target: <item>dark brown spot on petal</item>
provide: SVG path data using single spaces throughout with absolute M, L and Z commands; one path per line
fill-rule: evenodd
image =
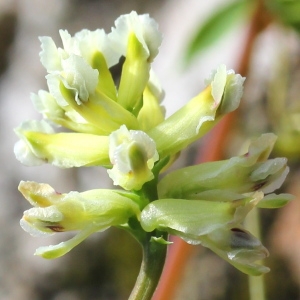
M 263 182 L 256 184 L 253 188 L 254 191 L 256 191 L 262 188 L 266 183 L 267 182 Z
M 231 228 L 231 231 L 236 232 L 243 232 L 244 234 L 244 231 L 242 229 L 238 228 Z
M 232 249 L 254 249 L 261 246 L 260 241 L 255 238 L 256 237 L 251 236 L 248 232 L 243 230 L 244 229 L 236 228 L 232 228 L 231 230 L 232 234 L 231 238 L 230 245 Z
M 51 230 L 55 232 L 63 232 L 64 230 L 65 229 L 61 226 L 57 225 L 50 225 L 45 227 L 48 228 Z

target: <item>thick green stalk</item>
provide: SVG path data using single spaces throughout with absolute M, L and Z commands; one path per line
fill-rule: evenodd
M 164 266 L 166 255 L 167 249 L 167 245 L 155 241 L 151 241 L 151 235 L 147 233 L 147 240 L 142 244 L 143 250 L 143 258 L 140 270 L 136 283 L 128 300 L 150 300 L 152 297 L 159 281 Z
M 165 262 L 168 243 L 167 245 L 168 234 L 157 231 L 150 232 L 148 233 L 143 230 L 138 222 L 130 223 L 130 233 L 136 238 L 141 245 L 143 250 L 143 257 L 139 274 L 134 287 L 128 300 L 151 300 L 155 291 L 161 276 Z M 148 203 L 158 199 L 157 188 L 157 184 L 159 172 L 164 165 L 170 160 L 167 157 L 166 159 L 157 163 L 153 170 L 154 178 L 152 181 L 145 183 L 142 189 L 139 193 L 141 197 L 145 199 Z M 160 238 L 162 240 L 154 240 Z

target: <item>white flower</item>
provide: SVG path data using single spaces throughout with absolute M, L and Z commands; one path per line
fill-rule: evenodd
M 23 195 L 34 207 L 25 211 L 23 217 L 20 222 L 22 228 L 27 232 L 34 236 L 43 236 L 50 235 L 57 232 L 78 231 L 78 233 L 70 240 L 54 245 L 38 248 L 35 254 L 49 259 L 59 257 L 67 253 L 91 234 L 99 231 L 103 231 L 111 226 L 125 224 L 131 216 L 139 216 L 140 212 L 138 204 L 133 199 L 134 195 L 129 195 L 112 190 L 98 189 L 86 191 L 81 193 L 73 191 L 66 193 L 59 193 L 47 184 L 21 181 L 19 186 L 19 190 Z
M 109 138 L 109 154 L 110 160 L 113 165 L 112 169 L 107 171 L 109 175 L 113 180 L 115 185 L 119 185 L 128 190 L 139 190 L 145 182 L 149 181 L 155 177 L 151 171 L 155 163 L 159 158 L 156 149 L 155 143 L 147 134 L 142 131 L 132 130 L 128 130 L 125 125 L 122 125 L 120 129 L 112 133 Z
M 93 57 L 96 52 L 101 52 L 104 57 L 105 57 L 106 63 L 109 68 L 118 63 L 120 55 L 113 47 L 107 35 L 103 29 L 98 29 L 94 31 L 86 30 L 88 29 L 84 29 L 76 33 L 73 39 L 75 40 L 75 44 L 81 56 L 86 59 L 89 63 L 93 63 L 92 62 Z
M 126 56 L 129 35 L 133 33 L 142 45 L 145 52 L 150 62 L 153 60 L 158 53 L 158 49 L 162 41 L 162 36 L 158 29 L 158 25 L 154 19 L 150 18 L 148 14 L 138 15 L 134 10 L 129 14 L 120 16 L 115 22 L 116 28 L 112 28 L 112 32 L 109 35 L 113 42 L 116 46 L 115 48 L 119 50 L 122 55 Z
M 94 56 L 100 53 L 104 58 L 108 67 L 110 67 L 118 62 L 120 55 L 114 51 L 107 36 L 103 30 L 90 31 L 88 30 L 83 30 L 79 32 L 73 37 L 65 30 L 60 30 L 60 34 L 63 44 L 63 48 L 57 48 L 53 40 L 49 37 L 40 37 L 42 50 L 40 53 L 41 62 L 49 74 L 46 78 L 48 83 L 49 89 L 57 101 L 60 106 L 66 106 L 68 103 L 61 94 L 60 87 L 60 81 L 67 88 L 74 91 L 75 100 L 78 105 L 88 100 L 89 96 L 95 92 L 98 82 L 99 71 L 92 67 Z
M 240 100 L 243 94 L 243 84 L 245 80 L 245 77 L 243 77 L 239 74 L 235 74 L 234 70 L 226 70 L 226 66 L 222 63 L 217 69 L 212 72 L 209 78 L 204 81 L 207 85 L 211 84 L 211 94 L 215 102 L 214 106 L 218 107 L 221 102 L 226 105 L 222 105 L 221 109 L 223 114 L 230 112 L 234 110 L 238 107 Z
M 96 88 L 98 82 L 98 78 L 99 72 L 91 67 L 82 57 L 73 55 L 61 62 L 62 69 L 61 71 L 48 74 L 46 77 L 50 93 L 54 96 L 57 102 L 61 106 L 67 106 L 68 103 L 62 94 L 60 90 L 60 82 L 62 82 L 67 89 L 74 91 L 74 99 L 79 106 L 82 102 L 86 102 L 91 94 L 93 94 Z

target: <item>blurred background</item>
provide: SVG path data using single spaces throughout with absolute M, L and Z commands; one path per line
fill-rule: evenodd
M 12 129 L 27 119 L 41 119 L 40 115 L 35 112 L 30 100 L 30 93 L 46 88 L 45 72 L 39 60 L 40 43 L 38 36 L 50 36 L 60 45 L 58 29 L 67 29 L 72 35 L 84 28 L 92 30 L 103 27 L 108 32 L 118 16 L 134 10 L 140 13 L 148 13 L 157 21 L 164 36 L 163 44 L 153 66 L 166 93 L 164 104 L 169 116 L 204 88 L 204 80 L 221 62 L 247 77 L 243 102 L 228 131 L 224 133 L 222 149 L 218 149 L 224 158 L 238 154 L 245 140 L 265 132 L 273 132 L 279 136 L 274 156 L 288 156 L 291 172 L 282 191 L 300 195 L 300 92 L 300 44 L 298 32 L 300 27 L 300 4 L 296 1 L 213 0 L 209 1 L 187 0 L 154 0 L 150 1 L 132 0 L 53 0 L 49 1 L 33 0 L 0 0 L 0 143 L 1 147 L 0 166 L 0 300 L 32 300 L 127 299 L 136 278 L 140 266 L 141 254 L 139 246 L 128 234 L 116 229 L 93 235 L 64 257 L 50 261 L 32 255 L 38 246 L 60 242 L 73 235 L 61 233 L 49 238 L 32 238 L 20 228 L 19 221 L 24 211 L 30 207 L 16 189 L 21 179 L 48 183 L 60 192 L 106 187 L 110 185 L 105 171 L 97 168 L 62 170 L 48 165 L 32 168 L 23 167 L 14 157 L 13 146 L 17 139 Z M 267 300 L 300 299 L 300 204 L 296 199 L 282 210 L 261 212 L 262 237 L 272 256 L 265 262 L 272 269 L 265 277 Z M 247 276 L 238 272 L 207 249 L 197 246 L 190 255 L 184 268 L 179 270 L 181 277 L 179 283 L 173 287 L 174 293 L 171 299 L 211 300 L 224 299 L 248 299 L 248 286 Z M 189 165 L 195 162 L 209 141 L 205 139 L 183 152 L 175 167 Z

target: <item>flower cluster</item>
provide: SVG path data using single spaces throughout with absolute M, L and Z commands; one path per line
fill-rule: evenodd
M 46 77 L 49 91 L 40 91 L 32 96 L 33 105 L 44 116 L 42 121 L 25 121 L 15 131 L 20 139 L 15 146 L 15 155 L 23 164 L 31 166 L 50 163 L 61 168 L 100 166 L 107 168 L 108 175 L 120 189 L 100 189 L 83 192 L 58 193 L 47 184 L 21 181 L 18 189 L 34 207 L 24 212 L 21 227 L 33 235 L 46 235 L 64 231 L 78 231 L 77 235 L 68 241 L 56 245 L 37 249 L 36 254 L 48 258 L 54 258 L 65 254 L 92 233 L 116 226 L 131 230 L 131 224 L 140 224 L 133 229 L 145 232 L 164 232 L 178 236 L 192 244 L 200 244 L 209 248 L 244 272 L 255 275 L 267 272 L 267 268 L 255 262 L 268 255 L 266 248 L 243 227 L 243 220 L 253 207 L 272 208 L 283 206 L 291 197 L 285 194 L 277 195 L 271 193 L 282 185 L 288 171 L 285 158 L 267 159 L 277 138 L 271 134 L 263 135 L 252 142 L 246 154 L 223 161 L 201 164 L 174 171 L 159 180 L 158 175 L 176 159 L 180 151 L 204 135 L 226 114 L 236 109 L 242 96 L 244 78 L 222 65 L 212 72 L 204 90 L 171 116 L 166 119 L 161 104 L 163 92 L 151 67 L 152 62 L 157 54 L 162 38 L 155 21 L 148 16 L 133 12 L 118 18 L 110 33 L 99 30 L 93 31 L 83 30 L 72 37 L 67 31 L 60 30 L 63 48 L 58 48 L 50 37 L 41 37 L 42 49 L 40 55 L 42 63 L 48 73 Z M 119 85 L 111 72 L 111 67 L 119 63 L 124 56 Z M 67 132 L 55 132 L 55 125 L 67 128 Z M 151 242 L 168 243 L 164 239 L 154 238 Z

